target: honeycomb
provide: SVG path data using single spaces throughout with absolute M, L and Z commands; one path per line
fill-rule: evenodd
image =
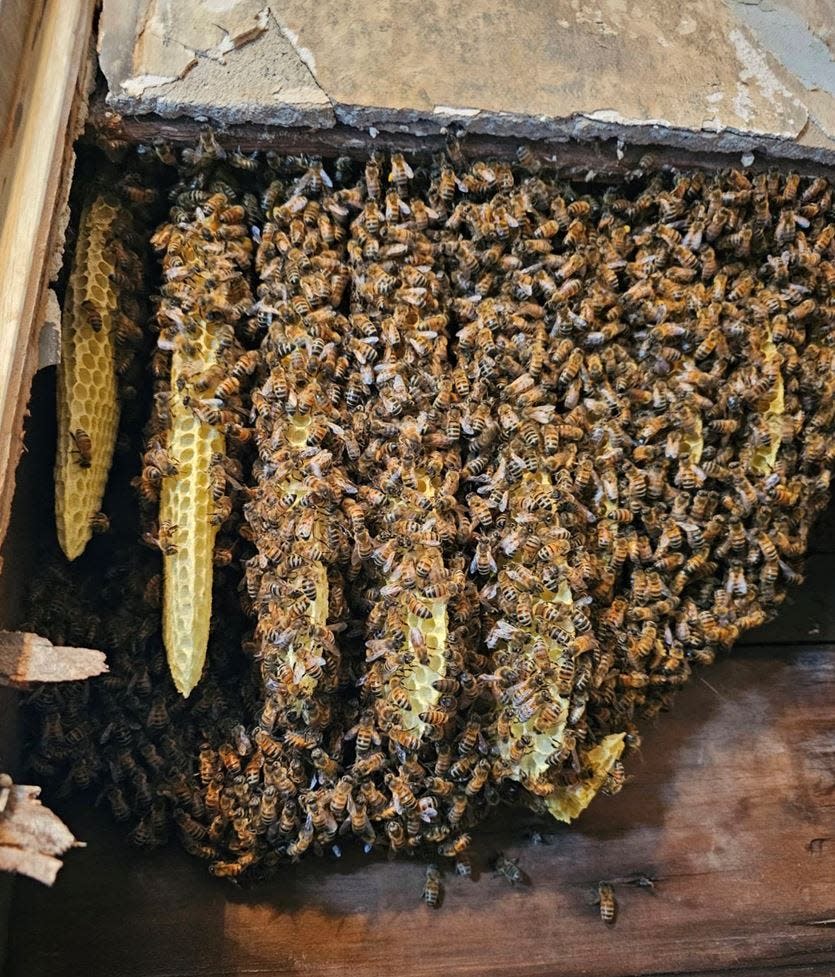
M 210 630 L 216 539 L 233 512 L 225 465 L 229 437 L 245 438 L 239 386 L 254 367 L 242 369 L 244 352 L 234 329 L 246 334 L 252 298 L 244 273 L 251 263 L 252 244 L 233 201 L 224 193 L 183 191 L 174 210 L 179 221 L 161 227 L 150 242 L 161 253 L 165 282 L 156 317 L 159 330 L 158 351 L 171 359 L 167 369 L 157 369 L 156 409 L 147 433 L 151 448 L 145 459 L 151 461 L 139 482 L 143 497 L 150 503 L 159 495 L 157 531 L 145 534 L 163 553 L 163 637 L 171 674 L 178 691 L 187 698 L 202 676 Z M 152 460 L 164 452 L 163 472 Z
M 350 363 L 347 397 L 353 397 L 351 423 L 362 452 L 355 468 L 363 536 L 367 533 L 373 543 L 355 548 L 366 579 L 358 597 L 367 611 L 366 642 L 369 665 L 364 682 L 385 692 L 373 702 L 380 730 L 406 751 L 416 751 L 424 740 L 438 742 L 451 737 L 460 674 L 473 664 L 477 610 L 473 585 L 465 578 L 465 561 L 455 550 L 464 519 L 462 505 L 455 499 L 461 468 L 459 398 L 448 382 L 452 368 L 448 352 L 450 320 L 444 311 L 449 285 L 433 240 L 442 221 L 438 212 L 410 225 L 404 234 L 403 220 L 409 215 L 410 168 L 395 157 L 385 198 L 375 183 L 373 162 L 366 171 L 366 204 L 351 227 L 352 280 Z
M 163 555 L 164 571 L 163 635 L 172 677 L 178 690 L 187 697 L 200 679 L 205 661 L 211 615 L 214 546 L 219 526 L 212 519 L 214 504 L 211 493 L 210 476 L 213 455 L 225 452 L 225 437 L 218 428 L 201 421 L 178 397 L 172 405 L 169 451 L 179 470 L 177 474 L 163 480 L 160 503 L 160 522 L 172 527 L 174 551 Z M 186 356 L 181 345 L 172 355 L 171 378 L 175 387 L 180 376 L 190 376 L 192 370 L 203 371 L 216 364 L 218 356 L 218 335 L 211 325 L 203 323 L 191 338 L 194 347 Z
M 575 785 L 559 787 L 544 801 L 544 806 L 548 813 L 557 820 L 568 823 L 577 818 L 588 806 L 603 786 L 622 754 L 625 746 L 625 733 L 607 735 L 592 748 L 580 751 L 580 760 L 582 768 L 588 772 Z
M 336 361 L 342 350 L 348 322 L 338 311 L 345 282 L 339 277 L 344 250 L 333 233 L 347 219 L 319 179 L 275 201 L 268 213 L 255 261 L 260 279 L 254 312 L 265 331 L 260 348 L 262 366 L 253 395 L 258 460 L 253 467 L 256 487 L 245 513 L 254 531 L 257 554 L 247 565 L 247 587 L 255 610 L 266 701 L 284 726 L 318 742 L 324 728 L 334 721 L 331 702 L 344 673 L 334 631 L 344 628 L 347 615 L 343 575 L 349 554 L 348 531 L 341 504 L 356 491 L 345 471 L 340 433 L 348 424 L 347 414 L 336 396 Z M 317 233 L 320 220 L 329 227 L 328 241 Z M 269 732 L 276 719 L 264 723 Z
M 401 683 L 408 696 L 409 708 L 399 710 L 400 726 L 408 732 L 422 738 L 427 731 L 427 724 L 421 720 L 420 715 L 434 709 L 438 704 L 441 694 L 435 686 L 447 674 L 447 663 L 443 653 L 446 647 L 448 622 L 445 602 L 426 600 L 425 605 L 431 613 L 430 619 L 419 617 L 406 610 L 404 617 L 405 621 L 404 634 L 409 652 L 417 662 Z M 422 645 L 426 650 L 419 653 L 413 637 L 413 628 L 420 632 Z
M 471 391 L 463 425 L 478 434 L 467 464 L 482 468 L 480 459 L 488 446 L 494 455 L 475 492 L 468 496 L 473 524 L 478 527 L 473 567 L 480 581 L 487 645 L 490 652 L 496 715 L 489 729 L 491 743 L 504 761 L 503 773 L 537 795 L 546 796 L 554 791 L 553 775 L 571 754 L 585 711 L 594 643 L 578 636 L 578 627 L 591 628 L 584 608 L 590 600 L 580 565 L 590 544 L 574 527 L 575 517 L 566 501 L 574 488 L 552 474 L 562 438 L 555 427 L 554 406 L 545 401 L 562 396 L 558 373 L 545 374 L 544 359 L 549 342 L 542 320 L 525 323 L 518 304 L 506 298 L 482 298 L 477 286 L 472 310 L 459 334 L 458 361 L 468 378 Z M 515 379 L 509 384 L 492 366 L 503 353 L 514 366 Z M 463 295 L 472 296 L 472 285 L 462 272 L 458 279 Z M 504 233 L 503 246 L 511 248 L 514 240 Z M 615 504 L 604 500 L 604 517 Z
M 81 216 L 78 242 L 68 282 L 63 314 L 61 356 L 58 374 L 58 443 L 55 468 L 57 534 L 61 547 L 68 559 L 73 560 L 83 552 L 92 534 L 92 517 L 100 510 L 113 454 L 118 426 L 120 406 L 117 394 L 116 347 L 113 318 L 118 306 L 118 292 L 111 279 L 116 267 L 111 249 L 114 232 L 113 227 L 123 210 L 114 197 L 96 196 L 85 208 Z M 85 434 L 91 439 L 90 459 L 82 458 L 77 440 Z
M 571 700 L 567 689 L 555 683 L 549 701 L 554 708 L 554 719 L 544 716 L 541 709 L 528 719 L 519 718 L 517 710 L 498 708 L 497 724 L 508 723 L 507 735 L 497 739 L 500 755 L 508 762 L 509 776 L 535 792 L 548 773 L 555 754 L 559 755 L 564 745 L 564 736 Z M 565 640 L 555 640 L 534 625 L 520 628 L 510 649 L 513 656 L 522 662 L 532 657 L 532 650 L 538 642 L 544 651 L 546 663 L 544 674 L 558 670 L 566 655 L 572 656 L 570 643 L 575 634 L 572 618 L 573 599 L 570 589 L 564 581 L 557 592 L 541 590 L 536 598 L 555 610 L 554 623 L 565 631 Z M 516 755 L 514 748 L 520 741 L 528 744 L 521 758 Z
M 755 449 L 752 461 L 752 470 L 759 475 L 768 475 L 774 468 L 783 434 L 783 425 L 782 420 L 785 407 L 785 396 L 782 369 L 782 358 L 773 340 L 773 336 L 769 328 L 766 333 L 762 351 L 765 364 L 776 369 L 776 374 L 773 389 L 763 397 L 760 405 L 768 430 L 769 437 L 767 443 Z

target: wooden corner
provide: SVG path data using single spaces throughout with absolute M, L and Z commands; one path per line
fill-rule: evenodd
M 38 0 L 29 4 L 13 0 L 2 0 L 2 33 L 0 59 L 5 64 L 0 79 L 0 253 L 0 543 L 8 527 L 15 482 L 15 472 L 23 444 L 23 427 L 31 381 L 38 362 L 38 335 L 45 303 L 52 256 L 62 240 L 73 160 L 72 144 L 83 124 L 86 110 L 89 44 L 95 0 Z

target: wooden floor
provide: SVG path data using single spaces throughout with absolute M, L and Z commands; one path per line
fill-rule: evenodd
M 512 833 L 498 823 L 484 833 L 478 850 L 483 867 L 478 882 L 448 877 L 443 908 L 436 913 L 419 903 L 423 865 L 363 860 L 359 854 L 337 863 L 303 864 L 269 885 L 248 890 L 210 879 L 203 866 L 173 848 L 147 857 L 130 850 L 100 812 L 70 805 L 59 809 L 76 835 L 89 841 L 89 848 L 71 853 L 53 891 L 19 880 L 11 919 L 6 977 L 231 977 L 242 975 L 392 977 L 543 977 L 731 974 L 735 977 L 807 977 L 835 972 L 835 512 L 831 509 L 816 537 L 807 583 L 784 607 L 781 619 L 752 636 L 726 660 L 699 675 L 681 695 L 675 710 L 646 733 L 642 756 L 630 764 L 631 781 L 618 797 L 599 799 L 575 828 L 556 828 L 537 846 L 524 836 L 525 828 L 542 827 L 523 814 Z M 596 882 L 640 875 L 655 879 L 655 891 L 616 881 L 619 916 L 613 928 L 600 923 L 593 901 Z M 518 857 L 531 885 L 514 889 L 485 866 L 498 848 Z

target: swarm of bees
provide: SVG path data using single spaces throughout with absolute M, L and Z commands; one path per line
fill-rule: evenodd
M 209 134 L 181 157 L 170 192 L 171 214 L 151 240 L 162 257 L 162 285 L 154 303 L 153 403 L 139 487 L 144 537 L 162 552 L 162 577 L 123 532 L 114 543 L 115 569 L 106 584 L 65 583 L 58 608 L 34 603 L 30 627 L 66 645 L 76 633 L 110 653 L 112 674 L 81 687 L 37 693 L 36 771 L 70 788 L 98 783 L 117 820 L 133 820 L 132 841 L 154 845 L 171 830 L 220 877 L 256 876 L 308 852 L 338 854 L 345 838 L 395 854 L 431 854 L 423 898 L 437 907 L 445 859 L 467 876 L 471 829 L 502 801 L 522 801 L 562 821 L 577 817 L 597 793 L 614 794 L 625 784 L 621 758 L 640 746 L 638 719 L 660 714 L 692 672 L 770 615 L 798 580 L 812 522 L 826 502 L 835 447 L 835 212 L 827 181 L 743 171 L 634 173 L 626 184 L 603 189 L 567 185 L 524 153 L 525 168 L 497 162 L 410 164 L 399 154 L 355 164 L 230 153 Z M 123 594 L 117 612 L 82 614 L 85 591 Z M 495 868 L 513 884 L 525 880 L 517 864 L 503 857 Z M 614 895 L 600 887 L 601 916 L 614 920 Z M 170 169 L 174 151 L 159 145 L 151 150 Z M 164 642 L 172 669 L 178 697 L 161 664 Z

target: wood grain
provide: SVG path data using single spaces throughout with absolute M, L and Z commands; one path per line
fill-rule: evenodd
M 1 131 L 0 154 L 0 541 L 4 536 L 8 523 L 14 486 L 14 474 L 22 447 L 22 427 L 32 375 L 37 362 L 39 316 L 50 271 L 50 259 L 63 230 L 62 212 L 65 206 L 72 159 L 71 144 L 75 137 L 75 122 L 83 95 L 78 89 L 90 34 L 94 0 L 38 0 L 32 4 L 15 97 L 13 124 Z M 9 28 L 4 20 L 3 33 Z
M 146 856 L 131 851 L 98 812 L 77 802 L 56 809 L 89 847 L 68 857 L 58 889 L 48 893 L 21 880 L 13 913 L 7 977 L 119 974 L 123 977 L 228 977 L 246 974 L 373 977 L 385 974 L 545 977 L 549 975 L 611 977 L 645 974 L 831 974 L 835 968 L 835 930 L 811 923 L 835 916 L 835 647 L 742 649 L 696 679 L 682 694 L 675 710 L 646 734 L 641 757 L 629 763 L 630 782 L 618 797 L 598 800 L 575 828 L 549 827 L 548 845 L 533 845 L 519 834 L 542 823 L 522 813 L 510 832 L 506 815 L 486 830 L 478 849 L 482 877 L 477 883 L 448 876 L 443 909 L 434 913 L 418 902 L 424 865 L 346 856 L 341 862 L 294 865 L 274 882 L 247 889 L 211 880 L 202 866 L 173 849 Z M 656 879 L 655 894 L 625 884 L 616 886 L 620 914 L 614 928 L 603 926 L 592 903 L 596 882 L 638 874 Z M 485 866 L 498 848 L 518 857 L 532 884 L 513 890 Z
M 4 134 L 13 125 L 17 114 L 15 98 L 18 77 L 31 15 L 35 6 L 27 0 L 0 0 L 0 21 L 3 25 L 3 29 L 0 33 L 0 134 Z

